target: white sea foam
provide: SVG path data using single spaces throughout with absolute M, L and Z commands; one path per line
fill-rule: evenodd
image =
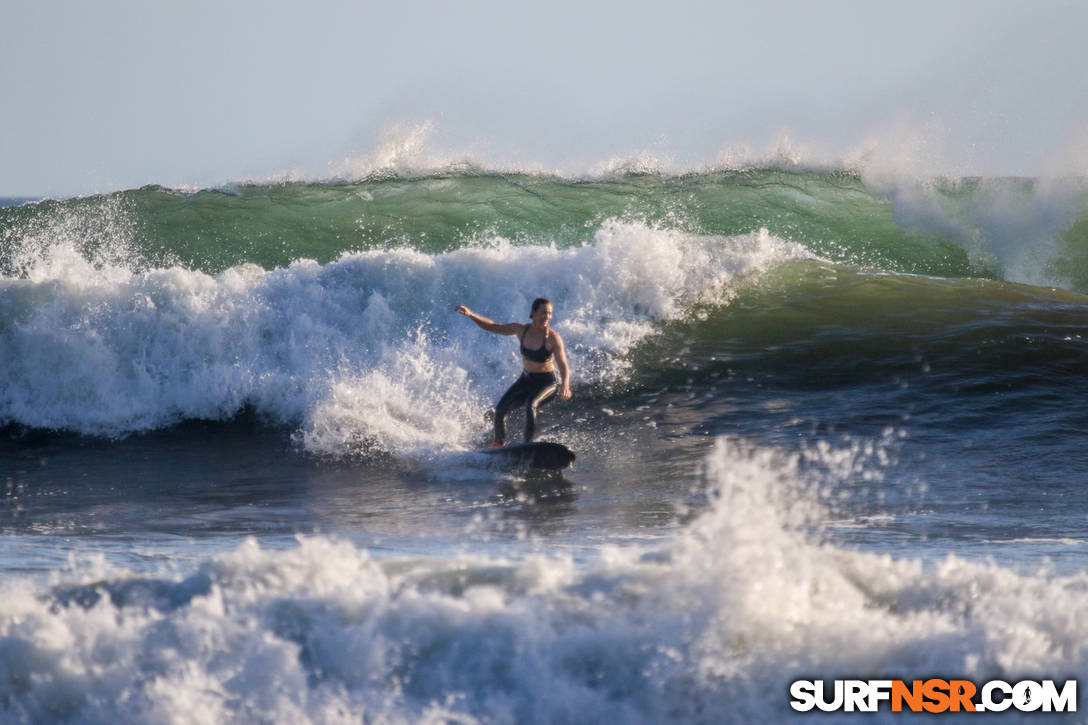
M 517 246 L 504 239 L 487 237 L 456 251 L 432 256 L 403 248 L 347 254 L 326 265 L 304 260 L 270 272 L 248 264 L 213 275 L 177 267 L 140 270 L 122 261 L 94 259 L 63 240 L 28 259 L 18 276 L 0 280 L 0 357 L 0 419 L 29 426 L 112 436 L 152 429 L 190 418 L 223 419 L 249 405 L 272 422 L 297 427 L 300 440 L 311 450 L 340 455 L 369 446 L 404 454 L 466 444 L 481 425 L 484 411 L 507 384 L 519 365 L 514 344 L 484 333 L 453 310 L 459 302 L 500 321 L 526 319 L 532 298 L 543 295 L 556 300 L 556 325 L 566 340 L 578 385 L 609 380 L 625 368 L 625 355 L 661 321 L 682 317 L 698 304 L 726 304 L 746 278 L 787 260 L 807 256 L 803 249 L 761 231 L 731 238 L 703 236 L 611 219 L 601 224 L 591 242 L 579 247 Z
M 147 268 L 146 261 L 134 251 L 135 226 L 131 215 L 127 213 L 121 196 L 90 198 L 58 205 L 50 212 L 19 226 L 4 229 L 0 241 L 4 249 L 3 270 L 10 275 L 35 282 L 63 280 L 74 286 L 92 280 L 108 280 L 118 283 L 129 278 L 133 272 Z
M 712 494 L 710 506 L 663 548 L 606 548 L 583 567 L 562 556 L 543 554 L 516 561 L 470 557 L 377 560 L 352 545 L 320 537 L 301 538 L 296 549 L 263 550 L 254 539 L 186 574 L 152 578 L 111 570 L 72 569 L 45 590 L 9 578 L 0 599 L 0 713 L 12 723 L 202 723 L 267 722 L 724 723 L 808 721 L 788 709 L 788 683 L 795 678 L 923 678 L 953 674 L 974 680 L 1063 679 L 1084 674 L 1088 661 L 1088 575 L 1024 574 L 950 557 L 936 564 L 853 552 L 819 539 L 824 513 L 820 491 L 858 452 L 829 450 L 791 454 L 723 438 L 707 457 L 703 476 Z M 884 711 L 877 721 L 900 722 L 904 715 Z
M 1071 286 L 1071 281 L 1053 264 L 1062 249 L 1062 234 L 1088 210 L 1088 186 L 1082 178 L 1019 180 L 1012 179 L 958 180 L 921 178 L 867 171 L 864 175 L 866 182 L 875 193 L 885 196 L 891 201 L 897 222 L 907 230 L 936 235 L 960 242 L 973 261 L 998 269 L 1005 280 L 1041 286 Z

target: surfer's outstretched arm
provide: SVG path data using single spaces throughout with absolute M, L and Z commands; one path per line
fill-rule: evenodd
M 460 305 L 455 308 L 455 311 L 468 317 L 480 327 L 485 330 L 497 334 L 510 336 L 519 334 L 526 326 L 520 323 L 498 323 L 488 318 L 473 312 L 464 305 Z

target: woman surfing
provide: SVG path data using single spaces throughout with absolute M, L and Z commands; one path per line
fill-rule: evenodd
M 523 365 L 523 373 L 504 394 L 495 406 L 493 446 L 501 446 L 506 444 L 505 416 L 518 405 L 525 405 L 525 419 L 524 442 L 532 441 L 535 431 L 538 407 L 549 402 L 558 394 L 559 399 L 565 401 L 572 397 L 570 386 L 570 370 L 561 336 L 548 326 L 554 310 L 552 303 L 544 298 L 537 298 L 532 304 L 529 324 L 519 323 L 497 323 L 473 312 L 464 305 L 459 305 L 455 310 L 466 316 L 486 331 L 501 335 L 519 336 Z M 559 378 L 555 375 L 558 368 Z

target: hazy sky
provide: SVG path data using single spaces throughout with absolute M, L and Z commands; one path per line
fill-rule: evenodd
M 321 178 L 343 171 L 349 157 L 376 158 L 393 131 L 428 124 L 427 153 L 459 155 L 498 166 L 539 166 L 590 170 L 614 158 L 646 154 L 696 166 L 712 162 L 728 149 L 745 144 L 759 155 L 788 135 L 793 145 L 829 159 L 862 151 L 951 173 L 1035 174 L 1054 169 L 1088 171 L 1088 3 L 1077 0 L 870 1 L 650 2 L 631 0 L 428 2 L 166 0 L 0 0 L 0 195 L 72 195 L 154 184 L 204 186 L 292 171 Z

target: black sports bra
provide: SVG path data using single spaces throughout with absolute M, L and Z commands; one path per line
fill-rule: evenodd
M 524 358 L 530 361 L 540 363 L 547 363 L 552 359 L 553 353 L 546 348 L 547 332 L 539 349 L 533 350 L 527 349 L 524 344 L 524 338 L 530 327 L 528 324 L 523 331 L 520 339 L 521 343 L 521 352 Z

